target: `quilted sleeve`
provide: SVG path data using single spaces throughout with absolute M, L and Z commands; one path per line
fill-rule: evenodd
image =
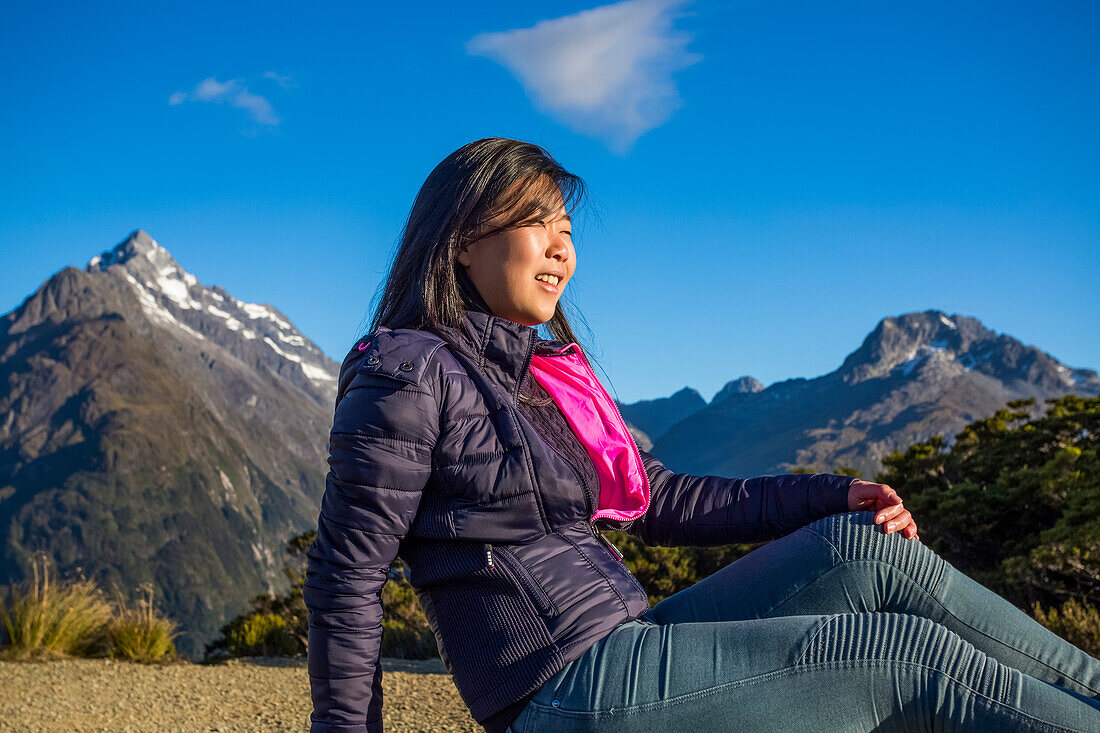
M 847 496 L 852 477 L 827 474 L 791 474 L 742 479 L 674 473 L 648 452 L 641 452 L 651 489 L 651 501 L 646 513 L 623 529 L 650 545 L 677 546 L 703 546 L 764 541 L 780 537 L 816 519 L 847 511 Z
M 356 373 L 350 381 L 343 376 L 329 443 L 328 472 L 319 515 L 316 539 L 308 550 L 307 572 L 303 593 L 308 612 L 308 670 L 312 695 L 311 733 L 379 733 L 382 729 L 382 672 L 378 663 L 382 614 L 380 593 L 401 541 L 415 516 L 422 492 L 430 477 L 433 449 L 439 434 L 439 408 L 430 386 L 410 383 L 382 373 Z

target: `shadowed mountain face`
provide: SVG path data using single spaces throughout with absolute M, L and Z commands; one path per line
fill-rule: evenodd
M 709 405 L 681 420 L 656 439 L 652 452 L 674 471 L 731 476 L 745 476 L 788 471 L 798 465 L 828 472 L 840 464 L 856 467 L 868 479 L 881 467 L 881 458 L 937 433 L 951 439 L 970 421 L 990 415 L 1011 399 L 1037 397 L 1036 415 L 1042 410 L 1042 399 L 1070 394 L 1100 395 L 1100 378 L 1094 370 L 1068 368 L 1046 353 L 988 329 L 974 318 L 931 311 L 884 319 L 836 371 L 814 379 L 792 379 L 762 388 L 725 389 Z
M 627 405 L 617 403 L 623 417 L 631 427 L 641 431 L 648 442 L 661 436 L 674 424 L 705 407 L 707 403 L 696 390 L 685 387 L 670 397 L 638 401 Z M 648 450 L 647 446 L 638 441 L 642 450 Z M 639 436 L 635 433 L 636 440 Z
M 53 558 L 64 575 L 78 571 L 131 601 L 139 584 L 152 581 L 158 606 L 184 626 L 176 645 L 183 654 L 198 654 L 226 620 L 245 610 L 252 595 L 285 591 L 283 545 L 289 537 L 314 526 L 326 468 L 326 448 L 338 367 L 271 306 L 240 302 L 220 287 L 205 288 L 140 229 L 112 250 L 92 259 L 84 271 L 65 267 L 0 322 L 0 581 L 5 584 L 29 576 L 31 555 L 40 550 Z

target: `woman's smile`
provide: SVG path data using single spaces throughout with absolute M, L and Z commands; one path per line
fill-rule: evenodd
M 476 240 L 459 249 L 455 259 L 465 268 L 470 279 L 493 314 L 523 325 L 534 326 L 549 321 L 554 315 L 558 300 L 576 267 L 576 255 L 571 236 L 571 220 L 559 198 L 559 207 L 553 216 L 529 224 L 516 226 Z
M 537 276 L 535 278 L 544 289 L 551 293 L 557 294 L 560 293 L 559 284 L 560 280 L 559 276 L 551 274 L 542 274 Z

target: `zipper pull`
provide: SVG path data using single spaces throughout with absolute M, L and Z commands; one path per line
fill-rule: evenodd
M 624 556 L 614 544 L 601 533 L 594 523 L 590 525 L 596 537 L 618 561 L 623 562 L 624 560 Z
M 494 564 L 492 552 L 492 545 L 488 543 L 484 543 L 485 552 L 486 564 L 488 568 L 493 568 Z

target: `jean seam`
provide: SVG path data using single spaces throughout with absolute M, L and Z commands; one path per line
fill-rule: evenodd
M 816 529 L 811 525 L 805 525 L 802 529 L 814 534 L 821 538 L 828 546 L 831 550 L 834 557 L 834 566 L 846 562 L 838 547 L 824 534 Z
M 1011 649 L 1047 669 L 1075 682 L 1091 692 L 1096 694 L 1100 691 L 1088 684 L 1077 679 L 1066 672 L 1053 666 L 1038 658 L 1001 640 L 996 638 L 985 632 L 972 626 L 958 617 L 930 592 L 924 592 L 949 616 L 963 626 L 991 641 Z M 913 582 L 919 589 L 924 590 L 919 583 Z
M 1038 658 L 984 632 L 965 622 L 949 610 L 935 594 L 942 584 L 945 574 L 942 566 L 931 589 L 927 589 L 906 571 L 882 560 L 868 558 L 862 561 L 881 563 L 899 571 L 941 608 L 943 612 L 963 626 L 991 641 L 1011 649 L 1046 669 L 1073 681 L 1094 694 L 1100 693 L 1099 690 Z M 804 529 L 819 536 L 829 545 L 840 564 L 859 561 L 845 560 L 837 547 L 828 537 L 808 524 Z M 796 594 L 792 594 L 780 602 L 774 605 L 768 612 L 769 614 Z M 937 556 L 941 563 L 946 567 L 947 562 Z
M 539 712 L 538 710 L 532 709 L 524 723 L 523 730 L 519 733 L 531 733 L 535 730 L 534 726 L 534 722 Z M 530 704 L 526 707 L 530 707 Z
M 795 666 L 802 666 L 805 658 L 809 651 L 813 646 L 818 637 L 830 623 L 834 619 L 841 614 L 834 614 L 827 617 L 815 632 L 804 647 L 798 659 L 795 663 Z
M 621 713 L 629 715 L 660 708 L 716 694 L 726 689 L 751 684 L 766 679 L 787 676 L 801 671 L 806 668 L 789 667 L 740 680 L 732 681 L 711 687 L 687 693 L 663 700 L 618 708 L 610 708 L 616 712 L 604 711 L 594 711 L 564 710 L 559 707 L 548 706 L 532 701 L 528 704 L 534 708 L 561 716 L 580 718 L 600 717 L 604 716 L 613 717 Z
M 777 679 L 803 672 L 821 669 L 840 669 L 862 667 L 887 667 L 893 665 L 913 668 L 936 675 L 941 675 L 957 684 L 975 697 L 1000 708 L 1010 717 L 1028 721 L 1058 733 L 1082 733 L 1071 728 L 1067 728 L 1029 715 L 1004 702 L 995 699 L 973 688 L 965 682 L 942 670 L 921 663 L 904 660 L 844 660 L 793 666 L 740 680 L 733 681 L 662 700 L 619 708 L 612 708 L 608 711 L 574 711 L 542 705 L 533 701 L 528 705 L 538 712 L 547 712 L 563 717 L 583 719 L 592 719 L 622 715 L 635 715 L 710 696 L 740 686 L 748 686 L 772 679 Z
M 839 561 L 824 570 L 809 583 L 802 587 L 792 592 L 787 596 L 773 604 L 768 610 L 761 615 L 762 618 L 770 618 L 774 610 L 788 601 L 807 587 L 844 562 L 837 549 L 825 536 L 813 529 L 807 526 L 802 528 L 819 536 L 828 546 Z

